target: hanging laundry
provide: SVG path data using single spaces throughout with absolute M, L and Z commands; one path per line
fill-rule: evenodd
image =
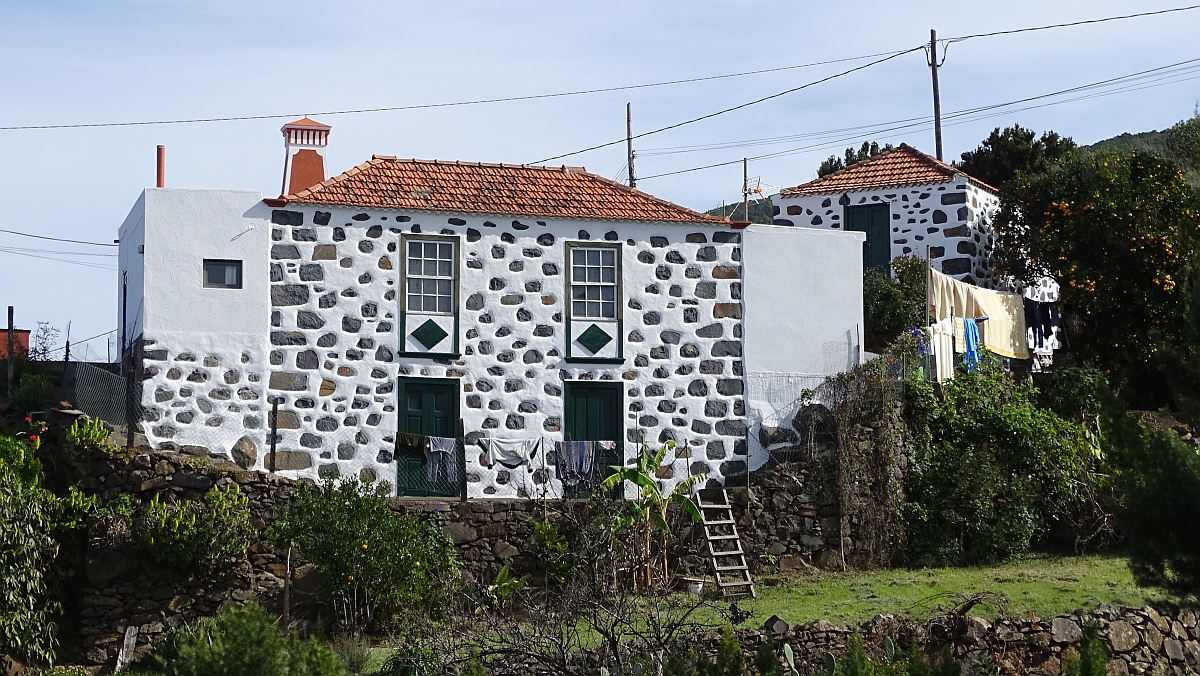
M 594 442 L 586 441 L 570 441 L 568 442 L 555 442 L 556 467 L 559 478 L 565 486 L 573 486 L 590 477 L 592 469 L 594 454 Z
M 973 371 L 977 368 L 980 361 L 979 347 L 980 343 L 979 320 L 972 318 L 963 319 L 964 331 L 964 363 L 968 371 Z
M 397 452 L 405 452 L 411 454 L 421 453 L 427 460 L 429 455 L 429 450 L 428 437 L 424 435 L 409 433 L 399 433 L 396 438 L 396 448 Z
M 949 319 L 944 319 L 930 326 L 930 344 L 935 360 L 936 380 L 940 383 L 953 379 L 955 362 L 954 339 L 953 321 Z
M 1019 359 L 1029 359 L 1029 354 L 1026 339 L 1026 327 L 1023 300 L 1020 294 L 1002 292 L 985 289 L 961 282 L 934 270 L 930 270 L 928 289 L 928 310 L 936 321 L 952 317 L 988 317 L 988 322 L 981 330 L 979 342 L 998 355 Z M 957 345 L 961 346 L 965 343 L 960 336 Z
M 485 451 L 485 462 L 489 468 L 498 463 L 509 469 L 513 469 L 531 463 L 542 444 L 542 439 L 483 439 L 479 442 Z
M 445 473 L 447 482 L 454 484 L 458 482 L 457 440 L 453 438 L 433 437 L 428 437 L 429 456 L 426 467 L 426 478 L 430 483 L 439 481 L 439 473 Z

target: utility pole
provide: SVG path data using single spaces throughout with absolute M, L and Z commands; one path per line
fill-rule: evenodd
M 69 341 L 70 334 L 71 322 L 68 322 L 67 330 L 66 334 L 65 351 L 64 362 L 70 362 L 70 339 Z
M 938 63 L 936 30 L 931 29 L 930 52 L 930 64 L 932 75 L 933 98 L 934 110 L 935 140 L 936 157 L 939 161 L 943 161 L 943 152 L 940 97 L 938 75 Z
M 14 306 L 8 306 L 7 353 L 6 351 L 7 371 L 7 396 L 11 398 L 13 388 L 14 366 L 15 335 L 14 320 Z
M 631 107 L 631 103 L 627 103 L 627 151 L 628 173 L 628 182 L 630 187 L 636 187 L 636 180 L 634 168 L 634 164 L 635 154 L 633 148 L 633 144 Z
M 748 158 L 743 158 L 743 186 L 742 190 L 743 196 L 743 207 L 744 211 L 743 215 L 744 221 L 750 222 L 748 195 L 749 197 L 748 169 Z

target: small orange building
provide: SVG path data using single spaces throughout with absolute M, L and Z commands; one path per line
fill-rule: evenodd
M 15 329 L 13 337 L 14 347 L 14 351 L 18 357 L 24 357 L 28 354 L 30 331 L 28 330 Z M 7 328 L 0 328 L 0 359 L 8 359 L 8 333 Z

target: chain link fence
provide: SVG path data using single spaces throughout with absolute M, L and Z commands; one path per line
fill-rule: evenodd
M 448 458 L 440 457 L 448 454 L 424 453 L 399 446 L 395 456 L 397 496 L 405 497 L 433 497 L 466 498 L 466 471 L 464 438 L 457 438 L 455 452 Z
M 118 374 L 86 362 L 66 362 L 64 366 L 62 390 L 65 398 L 79 410 L 123 430 L 127 430 L 129 422 L 137 423 L 141 421 L 144 413 L 140 404 L 141 390 L 137 382 L 130 386 L 130 381 Z

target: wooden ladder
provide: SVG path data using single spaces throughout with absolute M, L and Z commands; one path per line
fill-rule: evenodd
M 699 489 L 697 496 L 697 503 L 700 509 L 711 563 L 717 586 L 723 596 L 745 596 L 756 597 L 755 591 L 726 490 L 722 488 Z

